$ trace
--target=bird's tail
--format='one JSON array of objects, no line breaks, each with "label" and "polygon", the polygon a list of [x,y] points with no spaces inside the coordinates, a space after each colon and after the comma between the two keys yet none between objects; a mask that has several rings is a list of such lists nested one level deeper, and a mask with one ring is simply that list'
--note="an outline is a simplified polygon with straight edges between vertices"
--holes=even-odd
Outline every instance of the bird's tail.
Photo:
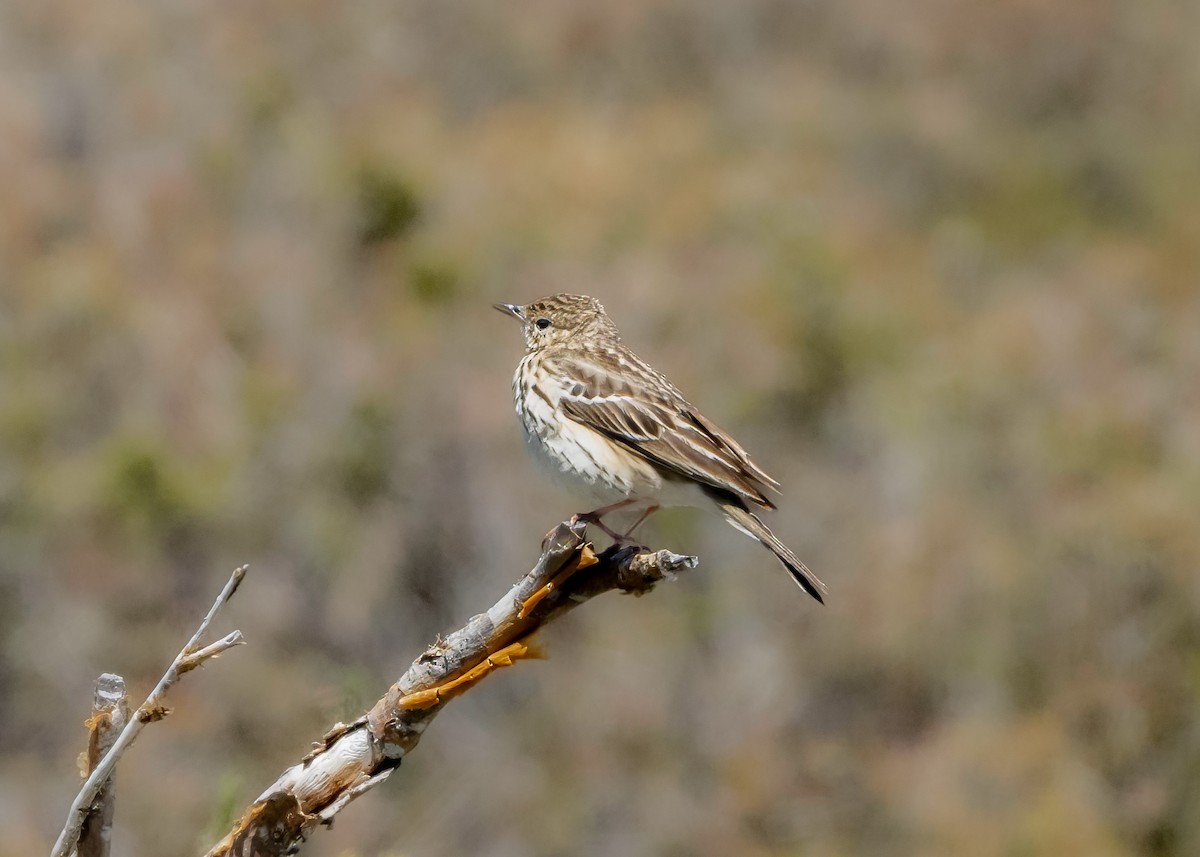
[{"label": "bird's tail", "polygon": [[742,505],[732,502],[718,500],[722,512],[730,524],[758,541],[774,553],[800,587],[819,602],[824,603],[823,593],[828,589],[823,582],[815,576],[795,554],[774,535],[764,522]]}]

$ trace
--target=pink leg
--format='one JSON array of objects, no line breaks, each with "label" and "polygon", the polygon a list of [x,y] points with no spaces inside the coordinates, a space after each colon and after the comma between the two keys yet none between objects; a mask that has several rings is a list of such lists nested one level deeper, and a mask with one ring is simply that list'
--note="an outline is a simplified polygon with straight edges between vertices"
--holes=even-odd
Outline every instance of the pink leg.
[{"label": "pink leg", "polygon": [[573,516],[573,521],[583,521],[589,523],[597,523],[603,516],[632,504],[639,502],[639,498],[627,498],[609,505],[604,506],[589,512],[579,513]]},{"label": "pink leg", "polygon": [[577,514],[572,518],[572,522],[581,521],[589,524],[593,524],[617,543],[624,543],[630,541],[630,535],[649,515],[658,510],[659,506],[651,501],[646,509],[633,525],[624,533],[617,533],[603,523],[602,517],[612,512],[636,503],[648,502],[641,498],[628,498],[590,512]]},{"label": "pink leg", "polygon": [[632,534],[650,515],[659,510],[660,506],[655,503],[651,503],[637,520],[623,535],[624,540],[629,540]]},{"label": "pink leg", "polygon": [[589,525],[595,526],[615,541],[620,541],[622,536],[604,524],[600,517],[594,513],[575,514],[572,519],[572,523],[581,521]]}]

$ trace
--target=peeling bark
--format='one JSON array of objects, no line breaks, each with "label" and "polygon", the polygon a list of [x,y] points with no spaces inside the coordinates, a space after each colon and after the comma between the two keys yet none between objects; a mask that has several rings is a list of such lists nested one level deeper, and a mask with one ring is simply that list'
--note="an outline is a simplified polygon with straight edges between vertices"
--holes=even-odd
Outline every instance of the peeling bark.
[{"label": "peeling bark", "polygon": [[585,540],[585,524],[563,522],[546,537],[538,563],[489,610],[470,619],[465,626],[430,646],[366,714],[350,724],[337,723],[301,762],[286,770],[246,811],[228,835],[209,852],[209,857],[275,857],[295,853],[308,833],[319,824],[327,824],[355,798],[387,779],[419,742],[424,731],[448,701],[474,687],[490,673],[537,654],[530,641],[538,629],[595,596],[613,590],[641,595],[678,570],[696,567],[698,559],[665,551],[651,552],[631,547],[611,548],[597,556]]}]

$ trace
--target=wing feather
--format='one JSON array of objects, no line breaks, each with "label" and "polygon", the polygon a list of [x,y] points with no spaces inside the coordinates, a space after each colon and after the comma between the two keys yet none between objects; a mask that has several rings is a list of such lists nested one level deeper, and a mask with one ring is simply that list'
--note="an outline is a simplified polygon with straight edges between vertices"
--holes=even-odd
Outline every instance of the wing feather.
[{"label": "wing feather", "polygon": [[671,383],[631,354],[625,354],[618,371],[582,357],[557,357],[558,370],[575,381],[558,400],[563,415],[624,445],[628,449],[677,476],[731,492],[762,507],[775,508],[764,491],[778,488],[778,483],[751,461],[747,453],[733,438],[695,410]]}]

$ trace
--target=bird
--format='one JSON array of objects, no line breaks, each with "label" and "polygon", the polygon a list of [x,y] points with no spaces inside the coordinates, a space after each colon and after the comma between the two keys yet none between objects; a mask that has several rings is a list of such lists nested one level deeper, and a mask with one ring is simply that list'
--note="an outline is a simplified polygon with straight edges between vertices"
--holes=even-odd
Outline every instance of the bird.
[{"label": "bird", "polygon": [[[598,300],[587,295],[555,294],[524,304],[496,303],[493,307],[520,322],[527,350],[513,376],[514,406],[528,446],[535,459],[570,488],[584,487],[601,506],[573,518],[595,524],[616,541],[628,541],[632,531],[661,506],[715,507],[728,523],[769,549],[804,591],[823,604],[827,588],[751,509],[776,509],[767,492],[779,492],[779,483],[758,466],[735,439],[702,414],[666,376],[649,365],[624,344],[618,329]],[[626,533],[615,533],[601,519],[611,511],[643,505],[642,514]]]}]

